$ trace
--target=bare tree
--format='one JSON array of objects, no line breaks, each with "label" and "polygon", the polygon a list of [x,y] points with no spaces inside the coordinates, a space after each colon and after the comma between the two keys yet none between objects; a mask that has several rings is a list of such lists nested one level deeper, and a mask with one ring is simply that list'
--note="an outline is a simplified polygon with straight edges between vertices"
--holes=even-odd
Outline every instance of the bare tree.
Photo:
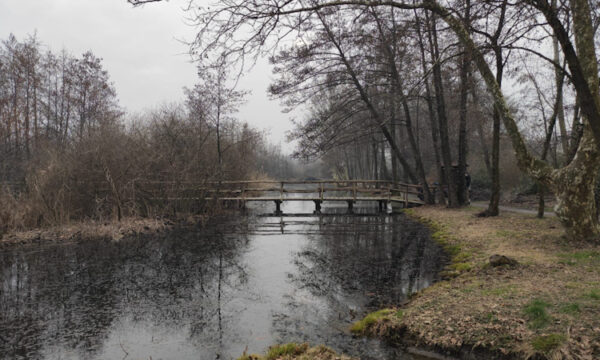
[{"label": "bare tree", "polygon": [[[362,1],[358,0],[322,2],[287,1],[283,2],[243,1],[223,1],[214,9],[200,15],[199,19],[205,20],[198,35],[197,48],[203,55],[214,51],[225,52],[230,56],[237,55],[239,59],[262,50],[266,44],[276,44],[294,29],[301,29],[308,15],[329,8],[344,10],[353,5],[364,6],[385,6],[408,10],[426,9],[443,19],[472,57],[475,65],[494,98],[495,106],[511,140],[521,169],[536,179],[552,188],[558,198],[557,214],[563,223],[569,236],[579,238],[595,238],[600,231],[592,197],[599,165],[597,154],[600,143],[600,96],[598,92],[598,75],[594,39],[594,31],[589,4],[586,0],[570,0],[575,43],[573,44],[559,13],[545,0],[527,0],[526,5],[544,18],[558,39],[570,71],[570,79],[577,93],[585,123],[584,133],[573,161],[562,169],[553,169],[544,162],[533,157],[528,150],[512,113],[505,100],[497,79],[470,32],[448,7],[431,0],[414,4],[392,1]],[[229,35],[241,29],[254,29],[247,37],[238,37]]]}]

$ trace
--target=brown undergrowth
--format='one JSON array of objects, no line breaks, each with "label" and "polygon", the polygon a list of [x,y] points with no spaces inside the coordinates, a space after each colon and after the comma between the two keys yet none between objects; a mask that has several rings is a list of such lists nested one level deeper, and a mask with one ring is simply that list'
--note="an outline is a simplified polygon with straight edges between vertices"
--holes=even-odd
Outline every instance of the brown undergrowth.
[{"label": "brown undergrowth", "polygon": [[[522,214],[504,213],[500,217],[478,218],[474,216],[478,210],[472,208],[453,210],[437,207],[423,207],[409,211],[409,215],[431,226],[434,238],[445,247],[452,257],[451,263],[445,270],[446,279],[418,293],[402,309],[380,312],[376,322],[371,317],[361,334],[384,337],[395,342],[407,344],[407,339],[415,345],[441,351],[465,358],[474,353],[485,354],[483,358],[566,359],[600,359],[600,246],[580,243],[568,243],[563,239],[561,227],[556,218],[539,219]],[[488,259],[495,254],[508,256],[518,261],[518,266],[490,267]]]},{"label": "brown undergrowth", "polygon": [[96,239],[100,238],[118,241],[127,236],[135,234],[162,232],[171,229],[177,224],[204,224],[209,219],[208,215],[195,215],[184,218],[180,218],[175,221],[159,218],[145,218],[137,217],[125,218],[120,221],[98,221],[92,220],[73,222],[69,224],[23,231],[12,231],[0,237],[0,247],[18,244],[22,245],[41,242],[66,243],[70,241],[78,241],[82,239]]}]

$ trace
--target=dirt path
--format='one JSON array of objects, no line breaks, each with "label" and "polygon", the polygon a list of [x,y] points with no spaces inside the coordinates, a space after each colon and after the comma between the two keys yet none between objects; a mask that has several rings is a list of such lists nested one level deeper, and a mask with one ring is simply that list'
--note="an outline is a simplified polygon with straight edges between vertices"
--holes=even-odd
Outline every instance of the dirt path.
[{"label": "dirt path", "polygon": [[[513,207],[505,206],[500,205],[499,208],[500,211],[505,211],[518,213],[522,214],[533,215],[537,215],[537,210],[532,210]],[[472,201],[471,206],[479,208],[487,208],[489,203],[480,201],[481,202],[473,202]],[[545,211],[545,216],[549,216],[553,217],[556,216],[554,212]]]}]

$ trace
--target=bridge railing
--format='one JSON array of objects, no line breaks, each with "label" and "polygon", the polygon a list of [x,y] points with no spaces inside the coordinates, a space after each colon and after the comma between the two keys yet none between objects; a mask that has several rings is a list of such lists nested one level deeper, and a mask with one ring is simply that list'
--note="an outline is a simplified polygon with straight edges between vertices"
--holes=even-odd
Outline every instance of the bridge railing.
[{"label": "bridge railing", "polygon": [[339,200],[356,201],[373,199],[380,200],[411,202],[418,202],[423,200],[423,194],[421,185],[383,180],[288,180],[284,181],[270,180],[246,180],[242,181],[173,182],[160,181],[156,182],[148,181],[139,181],[133,186],[141,193],[153,198],[167,197],[173,199],[189,199],[193,198],[208,200],[212,199],[221,200],[281,200],[300,199],[295,195],[300,195],[307,200]]},{"label": "bridge railing", "polygon": [[[133,200],[140,199],[161,199],[165,200],[188,199],[249,199],[261,197],[279,197],[282,201],[296,195],[312,196],[312,198],[322,200],[340,198],[357,201],[363,198],[370,197],[385,198],[397,200],[401,198],[406,202],[412,199],[423,199],[423,191],[421,185],[383,180],[330,180],[249,180],[193,182],[185,181],[153,181],[137,180],[128,185],[123,196]],[[3,182],[2,186],[13,191],[23,190],[25,184]],[[97,190],[102,192],[101,185]],[[111,189],[105,188],[106,193]]]}]

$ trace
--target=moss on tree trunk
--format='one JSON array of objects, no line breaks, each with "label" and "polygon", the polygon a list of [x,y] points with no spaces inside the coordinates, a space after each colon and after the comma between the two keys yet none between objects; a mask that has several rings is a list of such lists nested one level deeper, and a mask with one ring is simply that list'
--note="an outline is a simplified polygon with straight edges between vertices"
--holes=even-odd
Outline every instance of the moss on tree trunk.
[{"label": "moss on tree trunk", "polygon": [[567,238],[598,241],[598,234],[600,234],[600,227],[596,214],[595,191],[597,176],[600,166],[599,156],[596,144],[590,129],[586,127],[578,152],[570,165],[562,169],[556,170],[552,177],[552,181],[548,181],[548,185],[555,193],[557,201],[554,211],[566,229]]}]

